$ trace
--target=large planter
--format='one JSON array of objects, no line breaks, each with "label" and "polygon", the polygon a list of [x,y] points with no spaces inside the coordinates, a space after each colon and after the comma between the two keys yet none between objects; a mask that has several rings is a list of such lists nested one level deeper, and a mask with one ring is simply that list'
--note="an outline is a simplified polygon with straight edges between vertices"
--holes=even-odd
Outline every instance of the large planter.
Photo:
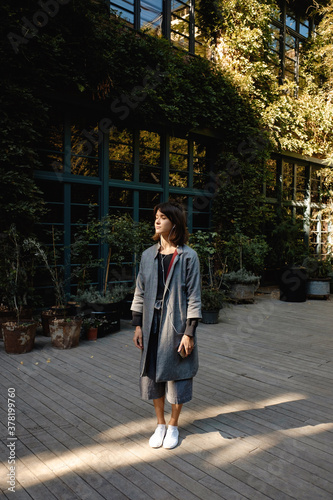
[{"label": "large planter", "polygon": [[36,334],[37,325],[38,324],[34,322],[18,324],[15,322],[8,322],[3,324],[3,333],[4,345],[6,353],[11,354],[21,354],[30,352],[33,348]]},{"label": "large planter", "polygon": [[128,319],[128,320],[132,319],[132,313],[131,308],[130,310],[133,301],[134,293],[129,293],[129,295],[128,293],[123,301],[122,300],[121,307],[122,305],[121,318],[124,319]]},{"label": "large planter", "polygon": [[229,289],[228,294],[230,299],[237,302],[240,301],[254,301],[254,296],[255,292],[258,288],[258,283],[252,283],[249,284],[245,283],[236,283],[228,282]]},{"label": "large planter", "polygon": [[15,311],[3,310],[1,310],[0,313],[0,339],[3,339],[3,324],[7,322],[13,321],[15,319],[16,315]]},{"label": "large planter", "polygon": [[50,337],[50,323],[55,319],[62,319],[76,315],[73,312],[73,306],[67,305],[63,307],[52,306],[52,308],[48,310],[41,312],[42,331],[44,336]]},{"label": "large planter", "polygon": [[280,285],[280,300],[284,301],[293,302],[302,302],[306,301],[307,295],[307,272],[305,267],[297,266],[293,266],[287,267],[281,270],[279,287]]},{"label": "large planter", "polygon": [[330,278],[312,278],[307,280],[307,296],[310,298],[321,298],[328,299],[330,294]]},{"label": "large planter", "polygon": [[218,323],[219,315],[219,310],[209,311],[202,310],[202,317],[201,322],[205,324],[216,324]]},{"label": "large planter", "polygon": [[62,349],[75,348],[79,343],[81,327],[82,323],[82,319],[70,318],[62,319],[53,319],[50,323],[50,333],[52,346],[56,348]]}]

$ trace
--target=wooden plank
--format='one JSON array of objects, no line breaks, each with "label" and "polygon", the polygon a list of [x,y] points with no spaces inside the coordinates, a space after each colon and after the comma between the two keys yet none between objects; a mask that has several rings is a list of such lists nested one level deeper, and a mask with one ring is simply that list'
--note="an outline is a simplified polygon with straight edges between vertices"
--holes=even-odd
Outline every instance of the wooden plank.
[{"label": "wooden plank", "polygon": [[[180,500],[213,499],[237,500],[246,499],[254,500],[303,498],[331,499],[333,494],[332,371],[333,346],[332,329],[333,311],[329,302],[315,301],[291,305],[267,297],[257,299],[255,304],[232,306],[223,313],[217,325],[198,325],[198,339],[200,358],[200,370],[195,380],[193,401],[184,406],[180,421],[180,444],[175,450],[149,449],[148,440],[156,425],[152,403],[140,400],[138,389],[138,374],[140,354],[132,342],[133,329],[128,322],[122,322],[122,331],[94,342],[82,342],[78,348],[66,351],[52,349],[49,338],[37,336],[35,350],[25,355],[8,356],[0,349],[0,362],[3,376],[0,380],[0,421],[6,420],[6,392],[9,386],[15,386],[17,393],[18,464],[21,478],[18,491],[22,498],[71,498],[71,492],[78,491],[77,498]],[[0,437],[5,444],[7,427],[1,422]]]}]

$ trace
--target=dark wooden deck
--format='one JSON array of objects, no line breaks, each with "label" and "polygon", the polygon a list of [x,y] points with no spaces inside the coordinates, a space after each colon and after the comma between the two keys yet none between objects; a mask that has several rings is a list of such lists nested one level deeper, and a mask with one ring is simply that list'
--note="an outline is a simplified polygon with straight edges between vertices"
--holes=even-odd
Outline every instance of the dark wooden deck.
[{"label": "dark wooden deck", "polygon": [[[24,355],[7,355],[0,342],[1,386],[1,448],[0,487],[5,498],[44,500],[98,499],[211,500],[272,499],[333,500],[333,301],[310,300],[304,303],[283,303],[274,294],[258,296],[255,304],[232,306],[222,312],[218,325],[199,325],[200,369],[194,383],[194,399],[183,408],[180,424],[180,445],[173,450],[151,449],[147,442],[156,425],[152,403],[141,401],[138,391],[139,352],[132,343],[133,328],[124,320],[120,332],[94,342],[82,341],[76,349],[62,351],[51,348],[50,339],[38,335],[34,351]],[[8,464],[7,393],[10,386],[16,389],[16,494],[8,491]]]}]

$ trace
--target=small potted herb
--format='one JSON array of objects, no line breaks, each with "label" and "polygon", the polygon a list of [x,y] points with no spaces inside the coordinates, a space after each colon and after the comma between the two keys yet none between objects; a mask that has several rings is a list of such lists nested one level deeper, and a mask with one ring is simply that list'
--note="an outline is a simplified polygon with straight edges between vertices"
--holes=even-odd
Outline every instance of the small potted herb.
[{"label": "small potted herb", "polygon": [[85,336],[86,339],[90,341],[95,340],[97,339],[99,335],[98,335],[100,329],[106,324],[107,324],[107,320],[106,317],[96,317],[96,315],[92,315],[83,319],[83,323],[82,324]]}]

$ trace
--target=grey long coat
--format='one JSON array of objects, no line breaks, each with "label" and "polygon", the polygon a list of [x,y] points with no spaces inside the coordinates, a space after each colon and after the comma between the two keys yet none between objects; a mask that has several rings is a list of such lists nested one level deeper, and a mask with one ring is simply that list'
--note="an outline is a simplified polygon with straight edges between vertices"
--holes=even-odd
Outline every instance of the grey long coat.
[{"label": "grey long coat", "polygon": [[[201,318],[200,271],[198,256],[194,250],[186,245],[177,247],[177,254],[167,279],[163,299],[156,365],[156,382],[193,378],[198,369],[198,358],[197,345],[189,356],[183,359],[177,352],[178,347],[186,326],[186,320],[190,318]],[[131,310],[142,314],[143,348],[140,369],[140,376],[145,375],[145,370],[147,351],[152,323],[158,283],[158,253],[160,244],[156,244],[143,252],[133,301],[131,306]]]}]

